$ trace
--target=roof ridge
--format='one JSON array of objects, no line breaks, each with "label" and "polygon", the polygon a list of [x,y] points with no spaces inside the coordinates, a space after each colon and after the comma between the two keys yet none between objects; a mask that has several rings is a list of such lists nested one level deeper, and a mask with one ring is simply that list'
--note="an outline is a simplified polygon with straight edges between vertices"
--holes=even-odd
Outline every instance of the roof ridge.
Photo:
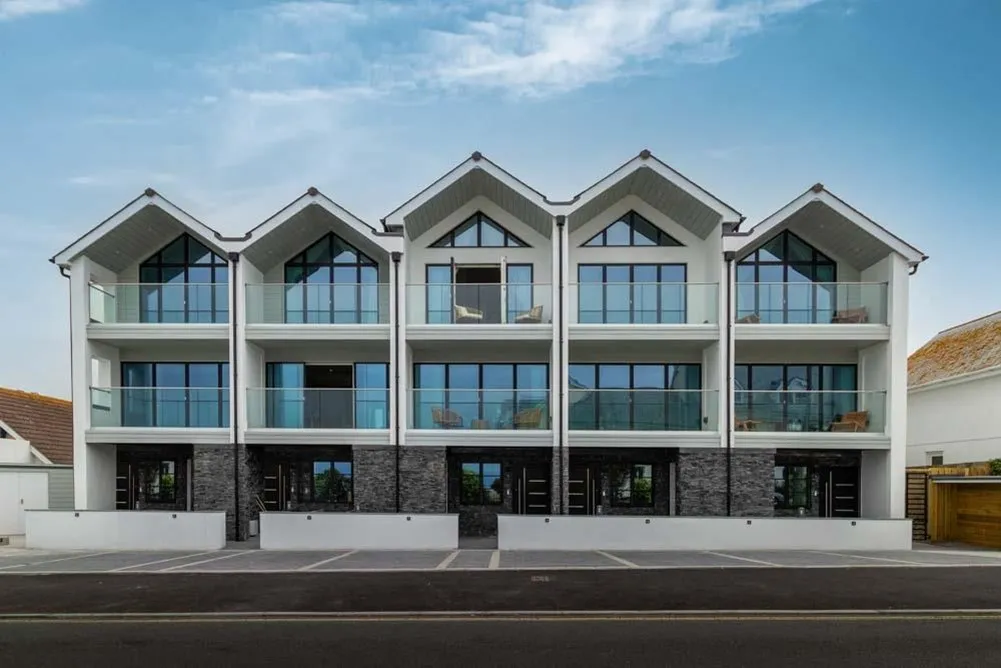
[{"label": "roof ridge", "polygon": [[949,333],[964,327],[1001,315],[1001,310],[999,310],[970,320],[962,323],[957,324],[942,330],[938,334],[938,336]]},{"label": "roof ridge", "polygon": [[70,400],[30,391],[13,388],[0,387],[0,393],[5,393],[9,395],[16,395],[34,400],[43,401],[55,402],[68,405],[73,405]]}]

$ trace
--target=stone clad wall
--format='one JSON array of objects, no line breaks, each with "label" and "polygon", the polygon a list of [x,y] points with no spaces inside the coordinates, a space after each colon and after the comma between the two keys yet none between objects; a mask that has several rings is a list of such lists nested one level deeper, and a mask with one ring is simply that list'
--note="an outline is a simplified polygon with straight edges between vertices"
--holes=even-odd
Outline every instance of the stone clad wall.
[{"label": "stone clad wall", "polygon": [[[676,483],[677,497],[677,514],[683,516],[726,516],[726,451],[718,448],[700,449],[683,449],[679,451]],[[732,449],[731,516],[768,517],[773,516],[774,498],[773,474],[775,461],[775,449]]]}]

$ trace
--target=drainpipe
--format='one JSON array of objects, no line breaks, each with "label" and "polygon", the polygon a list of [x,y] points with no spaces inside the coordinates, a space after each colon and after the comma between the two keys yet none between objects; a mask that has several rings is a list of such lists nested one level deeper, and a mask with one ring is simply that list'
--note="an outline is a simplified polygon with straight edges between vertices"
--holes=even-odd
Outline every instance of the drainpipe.
[{"label": "drainpipe", "polygon": [[558,314],[559,332],[557,354],[557,378],[559,389],[558,397],[560,409],[560,423],[558,430],[559,504],[560,514],[564,514],[566,510],[563,506],[564,488],[564,452],[563,425],[567,418],[563,413],[564,399],[564,362],[562,351],[564,340],[564,281],[563,277],[564,231],[566,216],[558,215],[555,220],[558,234]]},{"label": "drainpipe", "polygon": [[736,253],[727,250],[724,254],[726,269],[725,353],[724,357],[725,369],[725,397],[724,426],[726,466],[726,516],[732,516],[732,463],[733,419],[733,407],[731,399],[733,361],[733,317],[732,298],[733,264]]},{"label": "drainpipe", "polygon": [[234,512],[235,530],[234,539],[240,540],[241,533],[240,529],[241,517],[240,475],[239,412],[239,379],[238,320],[238,294],[237,267],[240,257],[239,252],[229,252],[228,257],[234,268],[228,273],[231,286],[230,339],[230,348],[232,352],[232,378],[230,384],[230,399],[232,407],[234,471]]},{"label": "drainpipe", "polygon": [[[73,314],[72,283],[70,283],[69,315],[70,333],[70,358],[71,380],[70,388],[71,392],[71,405],[76,398],[74,395],[74,386],[75,384],[72,379],[73,361]],[[66,266],[58,266],[60,274],[65,278],[71,281],[71,277],[66,271]]]},{"label": "drainpipe", "polygon": [[401,377],[399,360],[400,328],[400,292],[399,271],[402,252],[391,252],[391,259],[393,263],[394,308],[394,332],[392,349],[394,373],[394,382],[393,386],[394,398],[394,432],[395,454],[395,508],[397,513],[401,513],[401,486],[400,467],[401,457],[400,436],[401,432],[400,421],[400,381]]}]

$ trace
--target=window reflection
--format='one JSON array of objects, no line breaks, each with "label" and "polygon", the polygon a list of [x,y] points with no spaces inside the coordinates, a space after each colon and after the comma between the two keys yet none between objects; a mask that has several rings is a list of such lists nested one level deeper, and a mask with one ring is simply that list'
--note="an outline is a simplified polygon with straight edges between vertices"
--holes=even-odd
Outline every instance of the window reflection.
[{"label": "window reflection", "polygon": [[228,261],[188,234],[183,234],[139,266],[139,320],[145,323],[228,323]]}]

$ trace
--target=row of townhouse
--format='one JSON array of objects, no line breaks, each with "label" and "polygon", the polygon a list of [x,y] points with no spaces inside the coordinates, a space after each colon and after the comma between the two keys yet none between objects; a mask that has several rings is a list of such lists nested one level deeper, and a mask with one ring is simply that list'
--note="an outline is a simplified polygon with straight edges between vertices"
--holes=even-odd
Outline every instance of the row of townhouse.
[{"label": "row of townhouse", "polygon": [[243,539],[261,511],[342,511],[458,514],[461,535],[495,534],[498,514],[633,514],[903,518],[906,439],[908,280],[925,256],[817,184],[753,228],[734,209],[645,151],[567,202],[551,201],[477,152],[372,227],[313,188],[241,238],[226,238],[150,190],[52,258],[70,280],[76,507],[80,509],[227,510],[229,536]]}]

